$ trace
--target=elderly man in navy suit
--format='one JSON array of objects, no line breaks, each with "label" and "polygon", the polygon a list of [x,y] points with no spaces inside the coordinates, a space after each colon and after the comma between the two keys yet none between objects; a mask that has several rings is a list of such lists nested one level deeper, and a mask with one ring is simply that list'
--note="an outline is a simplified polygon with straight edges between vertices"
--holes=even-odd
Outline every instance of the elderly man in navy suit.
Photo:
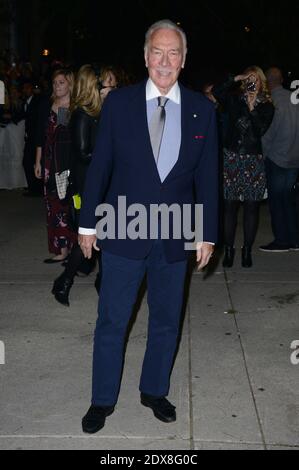
[{"label": "elderly man in navy suit", "polygon": [[93,249],[102,250],[102,281],[99,302],[99,315],[95,333],[94,348],[92,404],[82,423],[84,433],[94,434],[104,427],[106,418],[113,413],[117,402],[122,371],[125,335],[142,280],[147,274],[149,315],[148,340],[140,382],[141,404],[151,409],[156,418],[166,423],[170,423],[176,420],[175,408],[166,398],[169,392],[171,372],[177,347],[188,258],[190,254],[186,249],[186,241],[183,235],[179,238],[173,234],[177,228],[173,219],[169,218],[169,237],[165,240],[163,234],[164,221],[160,217],[155,240],[149,227],[147,236],[127,237],[122,233],[114,237],[98,238],[96,229],[100,205],[105,204],[115,208],[117,226],[122,223],[119,218],[119,196],[125,197],[128,205],[139,204],[149,212],[152,205],[180,206],[203,207],[202,239],[196,243],[198,268],[203,269],[208,263],[213,253],[218,231],[218,146],[214,106],[204,97],[183,87],[177,80],[185,63],[187,52],[187,41],[184,31],[167,19],[156,23],[147,31],[145,47],[145,59],[149,77],[145,82],[112,92],[108,97],[102,110],[97,142],[87,178],[80,221],[79,242],[86,257],[90,259]]}]

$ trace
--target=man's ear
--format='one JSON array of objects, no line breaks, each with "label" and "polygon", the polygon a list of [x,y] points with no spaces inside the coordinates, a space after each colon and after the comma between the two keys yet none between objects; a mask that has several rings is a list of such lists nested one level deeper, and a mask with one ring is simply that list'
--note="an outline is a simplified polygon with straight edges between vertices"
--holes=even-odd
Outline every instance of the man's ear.
[{"label": "man's ear", "polygon": [[146,52],[144,58],[145,56],[145,65],[147,69],[148,67],[148,57]]}]

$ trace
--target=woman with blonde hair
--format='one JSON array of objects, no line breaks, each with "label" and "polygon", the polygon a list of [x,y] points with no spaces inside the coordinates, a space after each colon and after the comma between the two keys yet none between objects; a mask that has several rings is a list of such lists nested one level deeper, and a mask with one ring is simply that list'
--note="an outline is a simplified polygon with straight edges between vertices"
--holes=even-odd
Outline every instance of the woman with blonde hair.
[{"label": "woman with blonde hair", "polygon": [[68,125],[69,117],[69,110],[74,81],[74,75],[69,69],[60,69],[55,71],[52,78],[53,92],[51,99],[42,101],[39,113],[37,136],[37,150],[35,168],[35,175],[38,179],[42,179],[44,183],[44,192],[47,214],[48,241],[49,252],[55,254],[54,258],[46,259],[45,264],[61,263],[66,259],[73,245],[77,239],[77,235],[71,229],[69,225],[69,206],[70,200],[67,196],[64,200],[60,200],[57,189],[55,174],[63,172],[70,169],[70,138]]},{"label": "woman with blonde hair", "polygon": [[[71,176],[75,218],[75,229],[77,232],[78,226],[81,201],[83,194],[87,169],[91,161],[93,149],[95,144],[98,121],[101,108],[101,99],[99,89],[99,80],[96,72],[91,65],[85,65],[80,68],[77,76],[71,106],[71,117],[70,124],[72,148],[72,155]],[[54,283],[52,292],[58,302],[65,306],[69,306],[69,293],[74,281],[74,277],[81,267],[84,262],[86,263],[84,256],[77,242],[73,248],[67,263],[65,270],[62,274]],[[91,272],[94,266],[94,262],[89,262],[89,266],[84,267],[84,271],[87,275]]]},{"label": "woman with blonde hair", "polygon": [[[232,76],[223,84],[213,88],[212,93],[228,115],[228,126],[224,140],[224,167],[223,171],[224,197],[224,236],[225,254],[223,265],[227,269],[233,266],[235,251],[235,238],[238,212],[240,203],[244,202],[244,215],[243,220],[244,242],[242,250],[242,267],[247,268],[252,267],[252,257],[251,253],[258,227],[260,201],[262,201],[266,190],[266,178],[261,139],[270,126],[274,115],[274,108],[264,73],[260,67],[252,66],[247,68],[242,75]],[[241,94],[231,93],[232,86],[241,81]]]}]

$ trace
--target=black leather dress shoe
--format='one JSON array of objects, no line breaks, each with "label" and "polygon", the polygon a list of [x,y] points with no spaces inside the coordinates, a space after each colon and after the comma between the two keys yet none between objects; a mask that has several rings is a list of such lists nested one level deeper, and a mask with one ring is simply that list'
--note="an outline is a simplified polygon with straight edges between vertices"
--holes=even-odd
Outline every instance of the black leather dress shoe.
[{"label": "black leather dress shoe", "polygon": [[82,428],[84,433],[90,434],[94,434],[101,430],[105,425],[106,417],[107,417],[113,414],[115,407],[101,407],[91,406],[87,414],[82,420]]},{"label": "black leather dress shoe", "polygon": [[146,407],[151,408],[156,418],[165,423],[171,423],[176,421],[176,408],[164,397],[155,397],[141,393],[141,404]]}]

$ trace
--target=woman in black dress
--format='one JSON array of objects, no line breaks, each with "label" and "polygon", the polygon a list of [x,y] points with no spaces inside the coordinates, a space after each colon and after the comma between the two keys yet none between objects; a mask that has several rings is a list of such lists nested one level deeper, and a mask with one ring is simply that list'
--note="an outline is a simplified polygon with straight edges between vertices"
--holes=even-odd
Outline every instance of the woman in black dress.
[{"label": "woman in black dress", "polygon": [[[252,258],[251,253],[258,227],[260,201],[263,200],[266,188],[266,181],[265,170],[261,139],[270,126],[274,115],[274,109],[266,78],[262,70],[256,66],[247,68],[244,74],[229,78],[223,85],[213,88],[213,94],[217,100],[228,114],[228,123],[224,143],[224,171],[223,175],[224,193],[224,236],[225,254],[223,266],[228,268],[233,266],[235,251],[234,247],[238,213],[240,202],[244,202],[244,215],[243,219],[244,241],[242,252],[242,266],[246,268],[252,267]],[[242,82],[242,94],[231,94],[231,89],[236,82]]]},{"label": "woman in black dress", "polygon": [[[71,118],[70,125],[72,149],[72,160],[71,169],[72,191],[74,198],[75,231],[78,231],[79,216],[80,208],[80,202],[83,195],[86,175],[88,167],[91,161],[93,149],[95,144],[98,121],[102,103],[99,90],[99,78],[91,65],[86,65],[81,67],[78,73],[75,85],[71,107]],[[84,256],[77,242],[73,248],[64,272],[54,283],[52,292],[58,302],[69,307],[69,293],[74,281],[74,277],[81,267],[84,262],[86,263]],[[95,267],[91,264],[90,268],[84,269],[86,275]]]}]

